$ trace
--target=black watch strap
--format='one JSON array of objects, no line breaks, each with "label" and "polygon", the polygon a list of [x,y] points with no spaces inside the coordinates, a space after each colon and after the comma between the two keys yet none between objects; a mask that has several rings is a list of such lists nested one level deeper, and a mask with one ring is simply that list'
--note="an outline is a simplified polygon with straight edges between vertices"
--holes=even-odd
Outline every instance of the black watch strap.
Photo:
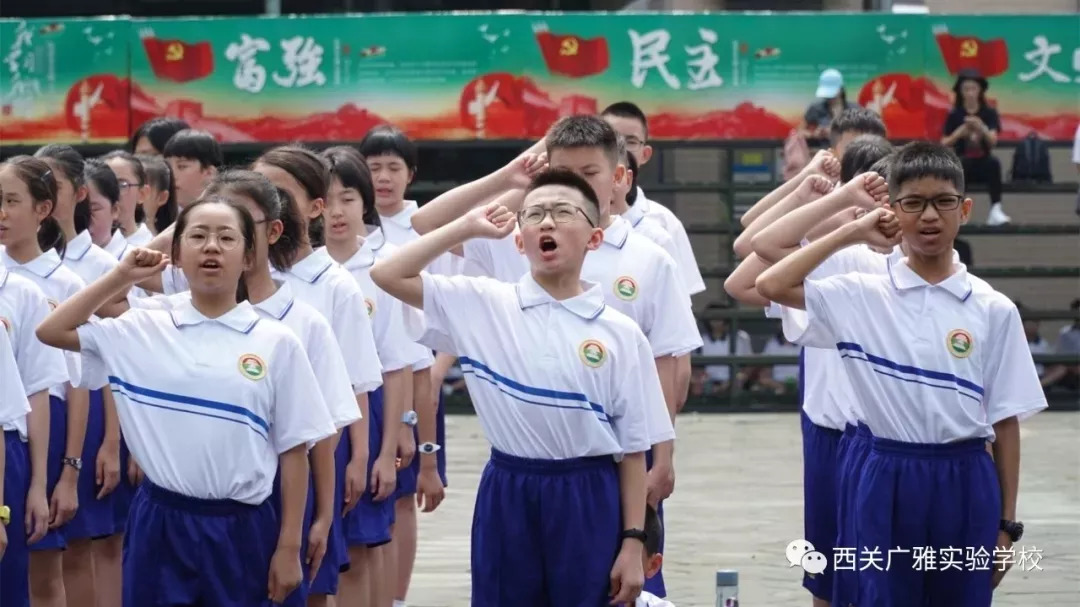
[{"label": "black watch strap", "polygon": [[646,532],[642,529],[626,529],[621,532],[620,536],[620,540],[630,539],[634,539],[638,540],[644,544],[646,542],[647,536]]}]

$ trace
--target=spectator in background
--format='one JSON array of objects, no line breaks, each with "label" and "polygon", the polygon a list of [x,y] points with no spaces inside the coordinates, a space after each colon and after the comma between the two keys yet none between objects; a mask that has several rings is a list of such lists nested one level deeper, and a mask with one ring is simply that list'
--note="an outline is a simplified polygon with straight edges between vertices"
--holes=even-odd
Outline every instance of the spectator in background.
[{"label": "spectator in background", "polygon": [[823,71],[820,76],[818,86],[815,94],[817,98],[807,109],[804,115],[803,133],[808,139],[826,139],[829,135],[829,128],[833,120],[838,117],[845,109],[861,107],[856,103],[847,101],[842,74],[838,70],[829,68]]},{"label": "spectator in background", "polygon": [[[753,351],[749,334],[739,330],[733,346],[727,321],[723,319],[701,321],[701,333],[703,345],[697,353],[706,356],[721,356],[732,355],[745,356],[752,355]],[[707,365],[703,370],[699,368],[695,369],[692,381],[692,391],[694,395],[725,393],[731,388],[731,365]],[[740,390],[746,387],[750,369],[746,367],[741,367],[734,380]],[[711,304],[706,311],[723,310],[722,306]]]},{"label": "spectator in background", "polygon": [[161,156],[169,139],[179,131],[191,128],[186,122],[176,118],[158,117],[149,120],[141,124],[129,140],[129,151],[134,154],[157,156]]},{"label": "spectator in background", "polygon": [[[1050,367],[1041,377],[1042,387],[1047,388],[1058,386],[1070,391],[1080,391],[1080,365],[1070,364],[1058,364]],[[1070,308],[1074,315],[1073,322],[1061,330],[1056,345],[1056,354],[1080,354],[1080,299],[1076,299],[1071,303]]]},{"label": "spectator in background", "polygon": [[[1078,125],[1074,139],[1074,144],[1072,156],[1072,159],[1077,168],[1078,174],[1080,174],[1080,125]],[[1078,191],[1076,208],[1075,210],[1078,215],[1080,215],[1080,191]]]},{"label": "spectator in background", "polygon": [[[1030,317],[1030,312],[1020,301],[1016,301],[1016,305],[1021,316],[1026,337],[1032,355],[1050,353],[1051,349],[1049,342],[1042,337],[1039,332],[1040,325],[1039,321]],[[1045,369],[1044,365],[1036,364],[1036,369],[1040,378],[1044,376]]]},{"label": "spectator in background", "polygon": [[[778,395],[798,391],[799,367],[796,363],[789,365],[775,365],[763,368],[758,378],[758,383],[762,388],[771,390]],[[781,330],[764,345],[763,355],[798,355],[801,347],[788,341]]]},{"label": "spectator in background", "polygon": [[1000,162],[991,152],[997,143],[1000,129],[1000,118],[997,110],[989,106],[985,97],[989,82],[976,72],[962,69],[954,86],[954,107],[947,117],[944,125],[942,143],[953,147],[962,162],[966,183],[987,183],[991,202],[991,206],[987,221],[988,225],[1002,225],[1012,221],[1002,210],[1002,168]]}]

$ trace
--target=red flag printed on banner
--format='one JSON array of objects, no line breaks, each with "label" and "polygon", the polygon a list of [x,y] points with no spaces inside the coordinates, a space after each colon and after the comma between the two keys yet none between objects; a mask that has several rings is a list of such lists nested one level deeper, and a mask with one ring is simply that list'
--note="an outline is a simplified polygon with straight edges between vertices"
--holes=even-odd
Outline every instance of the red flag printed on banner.
[{"label": "red flag printed on banner", "polygon": [[161,79],[182,83],[204,78],[213,72],[213,53],[210,43],[205,41],[192,44],[177,40],[162,40],[155,37],[145,37],[141,40],[155,76]]},{"label": "red flag printed on banner", "polygon": [[985,78],[994,77],[1007,71],[1009,63],[1007,43],[1001,38],[986,40],[971,36],[956,36],[943,29],[935,30],[934,34],[944,61],[950,74],[956,75],[963,70],[975,70]]},{"label": "red flag printed on banner", "polygon": [[573,35],[558,35],[546,31],[546,26],[542,25],[534,32],[547,67],[552,73],[574,78],[579,78],[602,73],[608,68],[610,60],[607,38],[601,37],[586,39]]}]

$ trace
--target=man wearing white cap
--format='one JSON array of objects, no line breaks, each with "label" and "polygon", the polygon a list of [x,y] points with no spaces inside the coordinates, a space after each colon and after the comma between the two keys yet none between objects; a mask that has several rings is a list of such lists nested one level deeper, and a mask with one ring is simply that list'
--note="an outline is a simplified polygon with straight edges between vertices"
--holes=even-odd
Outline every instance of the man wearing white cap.
[{"label": "man wearing white cap", "polygon": [[823,71],[820,76],[816,94],[817,99],[808,107],[804,116],[805,129],[807,138],[828,138],[830,124],[834,118],[838,116],[847,108],[858,107],[857,103],[847,101],[843,81],[843,76],[838,70],[830,68]]}]

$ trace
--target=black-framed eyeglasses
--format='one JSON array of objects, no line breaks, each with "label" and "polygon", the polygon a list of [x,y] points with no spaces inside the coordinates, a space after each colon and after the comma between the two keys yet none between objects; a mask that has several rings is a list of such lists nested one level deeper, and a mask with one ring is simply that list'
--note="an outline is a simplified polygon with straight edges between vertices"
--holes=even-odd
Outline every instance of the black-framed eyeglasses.
[{"label": "black-framed eyeglasses", "polygon": [[143,184],[139,183],[130,183],[124,180],[118,180],[119,190],[125,190],[129,188],[137,188],[142,187]]},{"label": "black-framed eyeglasses", "polygon": [[928,205],[932,204],[937,211],[947,211],[954,210],[959,207],[964,197],[957,195],[942,195],[931,198],[926,198],[914,196],[906,197],[898,200],[894,202],[903,212],[910,213],[923,213]]},{"label": "black-framed eyeglasses", "polygon": [[538,225],[542,222],[549,213],[556,224],[566,224],[572,222],[579,212],[586,220],[590,226],[595,227],[593,220],[578,206],[568,203],[557,203],[550,206],[534,205],[526,207],[518,212],[518,222],[523,225]]}]

